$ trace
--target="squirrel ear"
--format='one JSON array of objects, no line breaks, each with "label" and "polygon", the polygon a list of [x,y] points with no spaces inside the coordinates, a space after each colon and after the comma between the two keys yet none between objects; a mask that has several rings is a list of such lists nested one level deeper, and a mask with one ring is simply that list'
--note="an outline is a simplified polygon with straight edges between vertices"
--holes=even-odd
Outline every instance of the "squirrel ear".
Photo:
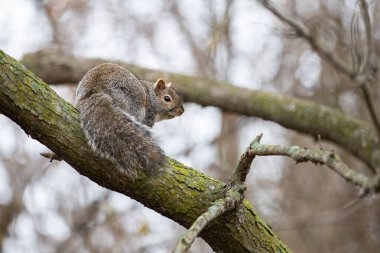
[{"label": "squirrel ear", "polygon": [[169,88],[172,86],[172,83],[170,82],[166,84],[166,87]]},{"label": "squirrel ear", "polygon": [[154,85],[154,88],[155,92],[161,91],[164,90],[166,85],[164,80],[161,78],[159,79],[158,79]]}]

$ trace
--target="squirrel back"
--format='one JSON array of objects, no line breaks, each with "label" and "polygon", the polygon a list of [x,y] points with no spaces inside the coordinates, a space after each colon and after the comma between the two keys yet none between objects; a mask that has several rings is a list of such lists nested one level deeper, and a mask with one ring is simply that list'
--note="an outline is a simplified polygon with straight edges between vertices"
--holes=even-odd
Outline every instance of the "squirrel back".
[{"label": "squirrel back", "polygon": [[75,105],[79,111],[81,124],[87,139],[94,151],[114,162],[120,170],[133,178],[136,174],[136,169],[140,169],[147,174],[154,174],[166,163],[166,157],[163,151],[156,143],[152,136],[150,129],[155,122],[180,116],[184,111],[181,98],[178,93],[161,79],[154,84],[147,81],[140,80],[129,70],[116,64],[104,63],[90,69],[80,82],[77,89]]}]

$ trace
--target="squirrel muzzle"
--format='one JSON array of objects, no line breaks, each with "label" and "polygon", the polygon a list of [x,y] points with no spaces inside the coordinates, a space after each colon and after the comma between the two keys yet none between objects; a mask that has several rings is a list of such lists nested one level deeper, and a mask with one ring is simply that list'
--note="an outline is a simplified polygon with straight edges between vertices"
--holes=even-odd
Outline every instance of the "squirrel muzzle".
[{"label": "squirrel muzzle", "polygon": [[181,105],[180,107],[176,107],[170,110],[170,116],[174,117],[172,118],[179,116],[181,116],[184,112],[184,107]]}]

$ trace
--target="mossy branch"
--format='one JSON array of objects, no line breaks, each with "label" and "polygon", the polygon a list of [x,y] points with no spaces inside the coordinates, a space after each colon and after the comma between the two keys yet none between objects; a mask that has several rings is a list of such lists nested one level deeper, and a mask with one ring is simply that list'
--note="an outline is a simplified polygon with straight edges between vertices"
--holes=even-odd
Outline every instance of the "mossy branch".
[{"label": "mossy branch", "polygon": [[[169,158],[169,163],[157,177],[149,178],[140,172],[134,181],[118,171],[111,162],[95,155],[87,144],[80,126],[77,110],[71,105],[58,96],[47,84],[15,60],[0,50],[0,112],[14,121],[29,135],[51,149],[55,154],[73,167],[78,173],[87,177],[101,186],[111,190],[119,192],[136,200],[148,207],[186,227],[190,226],[213,202],[222,197],[225,184]],[[205,229],[200,235],[216,252],[291,252],[277,237],[269,227],[259,217],[248,202],[244,201],[243,215],[245,219],[238,225],[235,217],[224,217]]]},{"label": "mossy branch", "polygon": [[[304,100],[243,88],[235,87],[228,83],[224,82],[159,71],[155,71],[124,63],[119,61],[118,63],[126,67],[143,79],[154,81],[160,76],[172,81],[175,87],[184,97],[187,102],[192,102],[207,106],[215,106],[223,110],[249,116],[254,116],[279,123],[285,127],[328,140],[341,146],[363,161],[372,168],[380,167],[380,150],[379,139],[375,129],[367,123],[346,115],[335,109]],[[92,67],[102,62],[109,61],[104,59],[88,59],[59,54],[53,51],[43,51],[25,55],[22,61],[29,68],[49,83],[78,83],[82,76]]]}]

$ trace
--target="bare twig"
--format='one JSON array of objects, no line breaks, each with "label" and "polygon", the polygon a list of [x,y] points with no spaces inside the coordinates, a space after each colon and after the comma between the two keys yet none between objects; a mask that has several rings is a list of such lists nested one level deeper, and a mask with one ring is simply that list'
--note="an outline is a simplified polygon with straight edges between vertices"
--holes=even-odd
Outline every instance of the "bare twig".
[{"label": "bare twig", "polygon": [[309,161],[318,164],[322,164],[326,165],[335,172],[343,178],[357,186],[361,189],[366,193],[371,192],[379,192],[380,183],[379,181],[379,177],[375,177],[371,179],[364,175],[350,168],[344,163],[340,160],[339,156],[332,151],[328,151],[321,149],[313,149],[301,148],[297,146],[290,146],[270,145],[258,144],[254,146],[252,151],[254,155],[265,156],[277,155],[286,156],[290,157],[297,162],[305,162]]},{"label": "bare twig", "polygon": [[197,219],[187,231],[179,240],[175,249],[171,252],[176,253],[181,253],[185,252],[189,249],[196,238],[203,229],[208,224],[216,218],[225,213],[237,207],[241,203],[244,198],[244,193],[245,189],[244,183],[247,175],[250,169],[251,164],[255,156],[254,152],[252,152],[254,147],[259,144],[262,134],[261,134],[255,138],[245,152],[241,156],[238,162],[226,187],[225,197],[214,202],[214,204],[208,208],[206,212],[199,216]]}]

